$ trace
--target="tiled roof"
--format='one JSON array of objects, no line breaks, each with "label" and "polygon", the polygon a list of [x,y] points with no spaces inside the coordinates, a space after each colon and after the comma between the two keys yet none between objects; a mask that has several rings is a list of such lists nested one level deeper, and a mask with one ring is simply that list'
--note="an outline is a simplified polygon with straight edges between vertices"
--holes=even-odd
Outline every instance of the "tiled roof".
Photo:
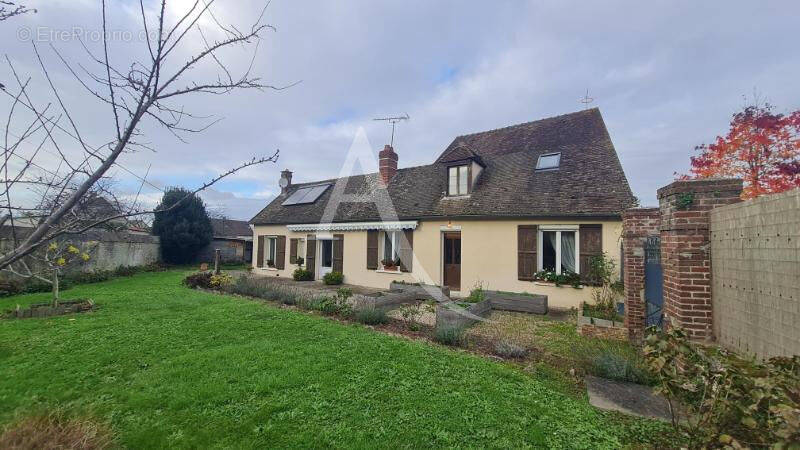
[{"label": "tiled roof", "polygon": [[226,219],[222,218],[212,218],[210,220],[212,227],[214,237],[226,237],[228,238],[240,236],[248,236],[252,234],[252,232],[247,221]]},{"label": "tiled roof", "polygon": [[[592,109],[575,113],[456,138],[434,164],[400,169],[383,192],[376,172],[329,181],[343,183],[343,194],[359,194],[366,203],[341,203],[332,220],[336,222],[434,218],[505,217],[616,217],[633,204],[634,199],[599,110]],[[312,183],[292,185],[287,193],[278,196],[250,221],[255,224],[319,223],[328,219],[323,217],[326,206],[332,198],[341,198],[337,188],[330,188],[313,204],[282,206],[282,202],[298,188]],[[472,155],[480,158],[485,168],[474,185],[472,193],[468,197],[450,198],[446,196],[446,163]],[[534,170],[539,154],[561,152],[560,166],[557,170],[539,171]],[[389,199],[397,216],[390,214]],[[388,198],[380,193],[388,192]]]}]

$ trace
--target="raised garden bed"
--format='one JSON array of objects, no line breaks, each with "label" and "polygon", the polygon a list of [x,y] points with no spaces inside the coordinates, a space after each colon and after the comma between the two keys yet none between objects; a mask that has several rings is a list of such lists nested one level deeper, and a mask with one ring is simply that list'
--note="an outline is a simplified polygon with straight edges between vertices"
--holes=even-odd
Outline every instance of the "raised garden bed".
[{"label": "raised garden bed", "polygon": [[430,294],[431,290],[440,291],[445,297],[449,297],[450,293],[450,289],[447,287],[443,287],[432,285],[427,285],[415,283],[405,283],[394,281],[390,283],[390,291],[400,291],[417,294],[418,300],[439,300]]},{"label": "raised garden bed", "polygon": [[485,301],[470,304],[465,310],[471,314],[464,314],[457,302],[449,302],[437,305],[436,312],[436,328],[465,328],[480,320],[470,315],[486,318],[492,310],[492,305],[491,300],[483,300]]},{"label": "raised garden bed", "polygon": [[582,307],[577,318],[577,326],[579,334],[584,336],[597,337],[609,339],[627,340],[629,335],[628,331],[623,322],[587,316],[585,311]]},{"label": "raised garden bed", "polygon": [[548,311],[548,300],[546,295],[532,294],[521,294],[493,291],[485,291],[485,296],[487,300],[491,301],[492,309],[513,312],[520,312],[546,315]]},{"label": "raised garden bed", "polygon": [[95,306],[91,299],[82,299],[81,300],[63,301],[59,302],[58,306],[53,307],[51,303],[34,304],[27,308],[18,308],[14,310],[7,311],[3,316],[5,318],[42,318],[77,313],[87,312],[93,310]]}]

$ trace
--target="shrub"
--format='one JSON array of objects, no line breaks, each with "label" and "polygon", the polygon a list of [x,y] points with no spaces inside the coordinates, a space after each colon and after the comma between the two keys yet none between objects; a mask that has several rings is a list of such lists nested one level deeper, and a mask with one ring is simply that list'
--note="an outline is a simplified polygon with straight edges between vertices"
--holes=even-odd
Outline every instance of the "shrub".
[{"label": "shrub", "polygon": [[199,272],[190,275],[183,279],[183,284],[190,288],[202,288],[209,289],[213,286],[211,284],[212,272]]},{"label": "shrub", "polygon": [[422,312],[419,305],[409,304],[405,304],[400,307],[399,311],[402,317],[407,326],[413,331],[417,331],[419,329],[419,325],[416,322],[417,318],[421,315]]},{"label": "shrub", "polygon": [[95,283],[109,280],[114,276],[114,272],[107,270],[95,270],[97,271],[79,272],[68,275],[63,279],[67,279],[76,284],[84,284]]},{"label": "shrub", "polygon": [[765,363],[743,360],[724,350],[710,351],[690,342],[682,329],[674,325],[664,334],[653,328],[649,329],[644,352],[651,369],[657,374],[659,392],[671,402],[678,400],[685,406],[685,418],[673,407],[673,427],[688,439],[690,448],[725,446],[729,448],[755,447],[760,448],[792,448],[793,443],[800,442],[800,356],[771,358]]},{"label": "shrub", "polygon": [[437,327],[435,331],[435,341],[448,346],[462,346],[466,343],[465,332],[465,328],[456,326],[449,326],[445,327]]},{"label": "shrub", "polygon": [[321,299],[316,297],[308,297],[298,296],[296,299],[296,305],[300,308],[308,310],[320,310]]},{"label": "shrub", "polygon": [[519,343],[508,339],[502,339],[494,344],[494,353],[499,356],[506,358],[513,358],[517,359],[524,358],[528,353],[528,349]]},{"label": "shrub", "polygon": [[267,278],[242,275],[230,284],[221,286],[221,288],[227,292],[270,300],[274,300],[284,304],[293,305],[297,304],[298,300],[298,294],[293,288],[273,283]]},{"label": "shrub", "polygon": [[340,272],[334,271],[328,273],[324,275],[323,280],[324,284],[329,285],[338,285],[342,284],[343,280],[343,274]]},{"label": "shrub", "polygon": [[483,288],[482,284],[478,283],[470,292],[470,294],[465,300],[471,303],[478,303],[484,301],[486,298],[486,294]]},{"label": "shrub", "polygon": [[233,278],[229,275],[224,273],[219,273],[221,274],[216,274],[211,276],[210,281],[210,286],[213,288],[221,288],[225,286],[229,285],[233,282]]},{"label": "shrub", "polygon": [[143,270],[136,266],[118,266],[114,271],[114,276],[131,276]]},{"label": "shrub", "polygon": [[605,350],[600,353],[591,359],[591,363],[589,369],[592,374],[603,378],[620,381],[624,381],[641,384],[652,384],[654,380],[652,376],[643,365],[642,358],[634,357],[610,350]]},{"label": "shrub", "polygon": [[301,267],[294,270],[293,275],[293,279],[296,281],[309,281],[313,280],[313,273],[310,271]]},{"label": "shrub", "polygon": [[389,317],[383,309],[372,306],[366,306],[355,311],[355,318],[358,322],[369,325],[374,325],[386,323],[389,321]]}]

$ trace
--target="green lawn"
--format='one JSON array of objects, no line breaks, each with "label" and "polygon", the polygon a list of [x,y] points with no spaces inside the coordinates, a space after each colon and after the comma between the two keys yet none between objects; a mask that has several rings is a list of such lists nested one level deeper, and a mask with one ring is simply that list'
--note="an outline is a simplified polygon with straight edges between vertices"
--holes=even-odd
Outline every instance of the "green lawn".
[{"label": "green lawn", "polygon": [[[93,417],[111,424],[120,444],[127,447],[261,447],[272,446],[337,447],[407,447],[436,446],[612,448],[659,435],[664,426],[647,420],[629,419],[592,409],[585,400],[568,394],[555,382],[535,378],[514,367],[438,346],[391,337],[358,325],[346,325],[318,316],[243,299],[189,290],[180,284],[184,271],[167,271],[79,286],[64,292],[64,299],[90,297],[101,307],[93,313],[48,319],[0,320],[0,426],[19,416],[59,408],[75,415]],[[0,299],[0,310],[48,299],[46,293]]]}]

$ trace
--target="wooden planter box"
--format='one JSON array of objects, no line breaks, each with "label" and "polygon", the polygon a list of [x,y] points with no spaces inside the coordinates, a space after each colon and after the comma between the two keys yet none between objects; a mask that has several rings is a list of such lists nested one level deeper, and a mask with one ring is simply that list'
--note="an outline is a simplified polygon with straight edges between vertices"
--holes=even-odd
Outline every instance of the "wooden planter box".
[{"label": "wooden planter box", "polygon": [[3,317],[10,318],[42,318],[77,313],[86,312],[94,309],[94,303],[90,300],[60,301],[57,307],[52,307],[51,303],[36,304],[32,305],[28,308],[12,310],[7,312]]},{"label": "wooden planter box", "polygon": [[495,291],[485,291],[486,299],[491,301],[492,309],[505,311],[518,312],[546,315],[548,311],[548,296],[535,294],[531,295],[508,293],[503,293]]},{"label": "wooden planter box", "polygon": [[464,311],[457,307],[456,302],[449,302],[437,305],[436,312],[436,327],[453,328],[465,328],[480,320],[474,317],[469,317],[472,315],[485,318],[489,315],[492,309],[492,305],[490,300],[485,300],[481,302],[471,304],[468,308],[463,308],[470,314],[464,314]]},{"label": "wooden planter box", "polygon": [[390,291],[399,291],[412,293],[416,294],[418,300],[437,300],[428,292],[432,289],[442,292],[445,297],[449,297],[450,291],[448,287],[443,287],[432,285],[418,285],[394,282],[394,281],[390,283]]}]

